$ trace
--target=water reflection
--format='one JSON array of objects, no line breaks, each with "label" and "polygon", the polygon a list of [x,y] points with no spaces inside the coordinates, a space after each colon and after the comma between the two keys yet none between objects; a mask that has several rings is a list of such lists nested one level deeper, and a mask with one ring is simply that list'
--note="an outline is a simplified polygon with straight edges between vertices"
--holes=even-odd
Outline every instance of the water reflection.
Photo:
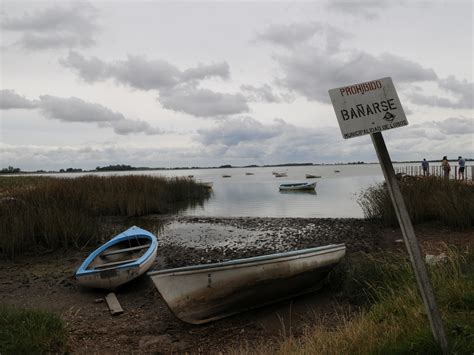
[{"label": "water reflection", "polygon": [[315,190],[280,190],[279,192],[282,194],[310,194],[315,195],[317,194]]}]

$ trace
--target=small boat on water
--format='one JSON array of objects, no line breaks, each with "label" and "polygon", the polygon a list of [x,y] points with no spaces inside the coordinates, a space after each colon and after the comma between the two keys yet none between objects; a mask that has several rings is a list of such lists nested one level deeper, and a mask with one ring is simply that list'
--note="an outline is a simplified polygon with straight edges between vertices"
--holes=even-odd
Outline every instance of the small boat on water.
[{"label": "small boat on water", "polygon": [[230,175],[222,175],[222,178],[229,178],[232,176]]},{"label": "small boat on water", "polygon": [[306,174],[305,173],[305,177],[308,179],[316,178],[320,178],[322,177],[318,175]]},{"label": "small boat on water", "polygon": [[279,186],[279,190],[282,191],[300,191],[311,190],[315,190],[316,185],[316,181],[311,183],[292,183],[282,184]]},{"label": "small boat on water", "polygon": [[254,175],[254,173],[248,172],[246,172],[245,175]]},{"label": "small boat on water", "polygon": [[157,251],[157,239],[153,234],[136,226],[134,226],[119,234],[92,252],[85,260],[76,272],[75,276],[79,284],[89,287],[112,290],[140,276],[150,268],[156,257]]},{"label": "small boat on water", "polygon": [[151,271],[147,273],[173,313],[180,319],[190,324],[201,324],[236,314],[251,309],[266,305],[316,290],[322,287],[324,278],[337,264],[344,257],[346,248],[344,244],[333,244],[324,246],[306,249],[216,263],[190,266],[158,271]]},{"label": "small boat on water", "polygon": [[334,170],[334,173],[340,173],[340,170]]},{"label": "small boat on water", "polygon": [[287,177],[287,173],[285,172],[281,173],[275,173],[274,176],[278,178],[279,177]]}]

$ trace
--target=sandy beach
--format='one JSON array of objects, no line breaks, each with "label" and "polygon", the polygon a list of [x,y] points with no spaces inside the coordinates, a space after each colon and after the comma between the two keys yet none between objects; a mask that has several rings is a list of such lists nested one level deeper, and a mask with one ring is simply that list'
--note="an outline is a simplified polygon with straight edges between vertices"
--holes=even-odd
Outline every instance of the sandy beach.
[{"label": "sandy beach", "polygon": [[[241,347],[280,337],[283,333],[297,335],[309,324],[335,322],[331,316],[336,310],[350,312],[355,310],[327,288],[318,292],[203,325],[189,325],[178,320],[170,311],[148,277],[141,277],[116,291],[116,295],[124,310],[123,314],[112,316],[103,300],[107,292],[87,289],[78,286],[73,276],[76,269],[93,248],[81,251],[45,251],[42,255],[20,257],[13,262],[5,259],[0,260],[0,288],[1,302],[25,308],[45,309],[60,314],[67,324],[69,337],[68,346],[71,353],[174,353],[218,353],[226,347]],[[150,216],[133,221],[144,228],[159,224],[162,230],[158,236],[159,244],[158,258],[153,268],[158,269],[213,262],[305,248],[333,243],[345,243],[347,247],[347,259],[388,250],[400,252],[400,258],[407,257],[399,228],[383,227],[361,219],[238,218],[215,218],[163,216]],[[415,226],[416,232],[424,253],[438,254],[448,245],[474,246],[473,230],[455,231],[434,223]]]}]

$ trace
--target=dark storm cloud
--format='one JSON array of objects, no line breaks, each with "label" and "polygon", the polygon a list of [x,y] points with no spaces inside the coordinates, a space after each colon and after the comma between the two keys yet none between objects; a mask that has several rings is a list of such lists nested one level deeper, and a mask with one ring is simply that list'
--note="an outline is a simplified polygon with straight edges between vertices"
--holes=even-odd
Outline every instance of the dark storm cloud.
[{"label": "dark storm cloud", "polygon": [[4,110],[13,109],[29,109],[37,107],[37,102],[29,100],[24,97],[19,95],[13,90],[4,89],[0,91],[0,109]]},{"label": "dark storm cloud", "polygon": [[95,8],[89,4],[80,2],[82,3],[72,3],[68,5],[56,5],[45,9],[33,11],[25,11],[23,15],[18,17],[11,17],[5,14],[1,19],[1,30],[13,32],[20,36],[15,45],[28,49],[37,50],[53,48],[62,48],[85,47],[92,45],[95,42],[93,37],[98,28],[97,23],[97,12]]}]

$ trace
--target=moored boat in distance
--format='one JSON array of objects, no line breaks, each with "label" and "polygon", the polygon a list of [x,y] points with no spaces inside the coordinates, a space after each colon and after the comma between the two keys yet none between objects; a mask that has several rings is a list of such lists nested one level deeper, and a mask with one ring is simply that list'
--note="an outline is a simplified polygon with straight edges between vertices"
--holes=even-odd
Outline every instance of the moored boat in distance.
[{"label": "moored boat in distance", "polygon": [[277,177],[287,177],[287,173],[285,172],[281,172],[283,173],[274,173],[274,176]]},{"label": "moored boat in distance", "polygon": [[153,234],[136,226],[134,226],[119,234],[92,252],[84,261],[76,272],[75,276],[79,284],[88,287],[112,290],[136,278],[141,275],[149,269],[155,260],[157,252],[157,239]]},{"label": "moored boat in distance", "polygon": [[316,186],[316,182],[311,182],[313,183],[292,183],[282,184],[279,186],[279,190],[282,191],[300,191],[311,190],[315,190]]},{"label": "moored boat in distance", "polygon": [[229,178],[232,176],[230,175],[224,175],[226,174],[222,175],[222,178]]},{"label": "moored boat in distance", "polygon": [[318,175],[306,174],[305,173],[305,177],[308,179],[316,178],[320,178],[322,177]]},{"label": "moored boat in distance", "polygon": [[197,265],[158,271],[151,271],[147,273],[172,311],[179,319],[192,324],[201,324],[236,314],[245,311],[316,290],[322,287],[322,281],[329,272],[345,256],[345,244],[332,244],[324,246],[300,250],[209,264]]},{"label": "moored boat in distance", "polygon": [[246,172],[245,175],[254,175],[254,173],[248,172]]}]

